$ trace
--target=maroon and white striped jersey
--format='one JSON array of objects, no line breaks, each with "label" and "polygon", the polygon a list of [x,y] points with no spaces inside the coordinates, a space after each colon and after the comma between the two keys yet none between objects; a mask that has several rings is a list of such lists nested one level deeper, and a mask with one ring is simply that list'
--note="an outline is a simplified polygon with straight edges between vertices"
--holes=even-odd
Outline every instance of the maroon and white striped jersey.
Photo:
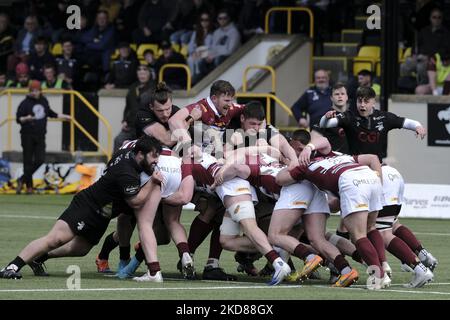
[{"label": "maroon and white striped jersey", "polygon": [[206,153],[202,153],[202,158],[200,163],[192,161],[191,167],[192,169],[192,174],[197,187],[201,188],[206,189],[214,183],[214,177],[222,165],[217,163],[217,159],[210,155]]},{"label": "maroon and white striped jersey", "polygon": [[246,157],[246,163],[250,169],[250,176],[245,180],[249,181],[252,186],[256,187],[263,193],[269,197],[273,199],[277,200],[281,191],[281,187],[275,182],[275,178],[278,173],[287,166],[282,165],[273,158],[267,155],[263,154],[255,157]]},{"label": "maroon and white striped jersey", "polygon": [[191,104],[186,107],[189,113],[195,108],[199,109],[202,113],[201,121],[205,124],[214,127],[219,130],[224,130],[226,126],[230,123],[231,119],[240,116],[244,108],[244,105],[233,103],[227,111],[226,115],[219,115],[216,109],[209,98],[203,99],[195,103]]},{"label": "maroon and white striped jersey", "polygon": [[289,171],[289,172],[293,179],[298,180],[306,179],[315,184],[318,188],[330,191],[337,195],[339,192],[339,177],[346,171],[364,166],[357,163],[357,156],[343,155],[336,155],[329,157],[315,157],[308,166],[299,166]]}]

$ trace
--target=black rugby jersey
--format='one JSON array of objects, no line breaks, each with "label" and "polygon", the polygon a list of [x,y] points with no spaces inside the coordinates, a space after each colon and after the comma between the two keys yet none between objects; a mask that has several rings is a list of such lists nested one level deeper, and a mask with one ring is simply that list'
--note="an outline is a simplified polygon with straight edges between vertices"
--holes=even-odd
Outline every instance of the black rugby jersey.
[{"label": "black rugby jersey", "polygon": [[405,119],[392,113],[378,110],[374,110],[372,114],[366,118],[353,113],[352,110],[337,114],[338,126],[343,128],[345,132],[349,146],[349,154],[355,155],[360,154],[374,154],[378,156],[380,161],[386,156],[387,150],[387,136],[389,131],[393,129],[399,129],[403,127]]},{"label": "black rugby jersey", "polygon": [[[141,106],[138,110],[137,112],[135,125],[136,127],[136,131],[137,137],[139,137],[144,134],[144,129],[149,126],[155,123],[159,123],[161,124],[168,130],[170,129],[168,123],[161,123],[157,116],[154,113],[148,106]],[[170,117],[171,117],[180,109],[178,106],[172,105],[172,111]]]},{"label": "black rugby jersey", "polygon": [[137,195],[140,190],[140,173],[143,171],[136,161],[134,152],[132,148],[118,150],[108,163],[104,172],[100,179],[88,188],[81,191],[75,197],[87,204],[94,210],[107,217],[110,212],[103,212],[106,210],[105,206],[110,205],[113,201],[119,203],[130,197]]}]

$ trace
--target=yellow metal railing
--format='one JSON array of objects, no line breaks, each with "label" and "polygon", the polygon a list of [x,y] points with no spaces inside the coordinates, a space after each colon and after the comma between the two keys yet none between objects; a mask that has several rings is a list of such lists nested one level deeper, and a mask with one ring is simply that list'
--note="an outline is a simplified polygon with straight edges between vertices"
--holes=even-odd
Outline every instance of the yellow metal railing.
[{"label": "yellow metal railing", "polygon": [[[103,154],[107,156],[108,160],[111,158],[112,144],[112,133],[111,126],[107,120],[96,110],[88,100],[77,91],[73,90],[55,89],[44,89],[43,94],[49,93],[50,94],[70,94],[70,113],[71,119],[69,120],[70,124],[70,139],[69,150],[73,155],[75,152],[75,127],[79,129]],[[75,118],[75,96],[82,101],[85,106],[106,126],[107,132],[107,146],[105,149]],[[30,91],[26,89],[6,89],[0,92],[0,96],[7,95],[7,118],[0,122],[0,127],[7,123],[7,145],[5,150],[12,150],[12,123],[16,120],[12,112],[12,94],[26,94]],[[95,152],[82,152],[83,155],[96,154]],[[56,120],[48,119],[51,121],[62,121],[60,120]]]},{"label": "yellow metal railing", "polygon": [[[276,103],[280,105],[282,108],[289,116],[295,118],[290,108],[282,101],[275,95],[270,93],[255,93],[244,92],[240,93],[235,93],[237,98],[266,98],[266,120],[267,124],[272,124],[271,113],[271,102],[272,100]],[[287,127],[278,126],[277,124],[277,128],[284,131],[294,131],[300,128],[297,126],[293,127],[285,126]]]},{"label": "yellow metal railing", "polygon": [[278,12],[283,11],[287,12],[287,35],[292,33],[292,11],[301,12],[306,12],[309,17],[309,36],[311,40],[310,51],[310,56],[309,60],[310,64],[309,69],[309,78],[312,78],[313,74],[313,68],[312,59],[314,52],[314,17],[313,13],[309,8],[303,7],[272,7],[266,12],[265,19],[265,33],[268,34],[269,32],[269,23],[270,15],[274,12]]},{"label": "yellow metal railing", "polygon": [[181,68],[185,70],[186,71],[187,79],[187,86],[186,90],[188,93],[191,89],[191,73],[190,68],[185,64],[169,63],[164,65],[163,65],[159,71],[158,82],[162,82],[163,80],[164,71],[169,68]]},{"label": "yellow metal railing", "polygon": [[243,75],[243,86],[242,88],[243,92],[247,92],[247,75],[249,70],[254,69],[259,69],[268,70],[271,74],[271,92],[274,93],[276,92],[276,75],[275,71],[272,66],[262,65],[250,65],[245,68]]},{"label": "yellow metal railing", "polygon": [[302,12],[306,12],[309,16],[310,20],[309,37],[313,39],[314,31],[314,17],[313,13],[309,8],[303,7],[271,7],[267,12],[265,16],[265,33],[268,34],[269,32],[269,21],[270,15],[274,12],[280,11],[284,11],[287,12],[287,34],[291,34],[292,32],[292,13],[293,11]]}]

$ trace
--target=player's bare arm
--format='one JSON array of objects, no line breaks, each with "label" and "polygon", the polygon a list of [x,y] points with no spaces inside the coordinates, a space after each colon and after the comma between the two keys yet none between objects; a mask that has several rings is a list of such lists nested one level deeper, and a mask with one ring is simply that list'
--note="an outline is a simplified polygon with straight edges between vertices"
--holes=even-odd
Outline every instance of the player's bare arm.
[{"label": "player's bare arm", "polygon": [[327,154],[331,152],[331,146],[327,138],[326,138],[322,136],[316,136],[310,140],[312,141],[306,145],[303,149],[299,156],[299,161],[300,165],[305,165],[305,166],[309,165],[312,151],[316,150],[320,153],[323,154]]},{"label": "player's bare arm", "polygon": [[285,168],[278,173],[275,180],[277,184],[281,186],[285,186],[290,185],[296,182],[296,181],[291,175],[288,168]]},{"label": "player's bare arm", "polygon": [[186,205],[187,204],[191,201],[193,195],[194,189],[195,184],[192,175],[191,175],[184,177],[177,191],[168,197],[162,200],[165,203],[174,206]]},{"label": "player's bare arm", "polygon": [[280,134],[277,134],[271,138],[269,142],[271,146],[279,150],[284,158],[284,160],[287,160],[288,168],[291,169],[299,165],[299,161],[296,154],[295,150],[291,147],[289,143],[284,136]]},{"label": "player's bare arm", "polygon": [[145,128],[144,131],[147,135],[152,136],[159,140],[163,145],[170,147],[174,146],[176,143],[176,141],[172,139],[172,135],[170,131],[165,128],[162,124],[158,123],[154,123]]},{"label": "player's bare arm", "polygon": [[376,172],[382,183],[382,173],[381,164],[378,158],[378,156],[371,154],[364,154],[362,155],[358,155],[357,160],[358,163],[360,164],[369,166],[372,170]]},{"label": "player's bare arm", "polygon": [[132,208],[134,209],[138,209],[142,208],[146,201],[150,193],[154,191],[156,189],[160,189],[160,184],[162,181],[162,176],[160,172],[159,171],[155,171],[152,175],[151,183],[146,183],[135,196],[131,197],[128,199],[126,199],[127,204]]}]

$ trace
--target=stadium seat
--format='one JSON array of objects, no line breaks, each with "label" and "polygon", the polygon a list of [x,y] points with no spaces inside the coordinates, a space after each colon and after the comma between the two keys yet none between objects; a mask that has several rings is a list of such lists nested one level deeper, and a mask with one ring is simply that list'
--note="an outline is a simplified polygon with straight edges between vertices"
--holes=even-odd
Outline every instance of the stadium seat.
[{"label": "stadium seat", "polygon": [[[370,71],[375,71],[377,66],[376,65],[380,60],[380,51],[381,51],[379,46],[363,46],[359,49],[358,56],[353,59],[353,75],[357,75],[361,70],[366,69]],[[379,72],[376,73],[379,75]]]},{"label": "stadium seat", "polygon": [[323,45],[323,55],[326,56],[336,56],[353,57],[357,55],[358,51],[357,44],[355,43],[342,43],[328,42],[324,42]]},{"label": "stadium seat", "polygon": [[401,63],[405,62],[406,58],[410,57],[412,54],[412,47],[408,47],[403,50],[405,51],[403,51],[401,56],[399,56],[399,62]]},{"label": "stadium seat", "polygon": [[361,43],[363,32],[363,30],[361,29],[343,29],[341,32],[341,42],[346,43]]},{"label": "stadium seat", "polygon": [[172,47],[175,52],[180,52],[181,47],[180,44],[176,43],[172,43]]},{"label": "stadium seat", "polygon": [[158,56],[159,54],[158,49],[158,45],[156,44],[143,44],[139,45],[139,46],[137,50],[137,55],[139,60],[143,59],[143,54],[145,50],[150,49],[155,53],[155,56]]},{"label": "stadium seat", "polygon": [[[347,77],[348,67],[348,59],[345,57],[319,57],[315,56],[312,58],[313,62],[313,70],[323,69],[329,71],[330,75],[330,80],[333,82],[343,81]],[[313,79],[310,80],[313,81]]]},{"label": "stadium seat", "polygon": [[185,45],[182,45],[179,52],[186,58],[188,57],[188,45],[184,44]]},{"label": "stadium seat", "polygon": [[57,56],[62,54],[62,44],[60,43],[55,43],[51,48],[51,53],[53,56]]},{"label": "stadium seat", "polygon": [[118,59],[119,55],[119,50],[117,49],[115,49],[113,53],[112,53],[110,57],[111,61],[113,61],[117,59]]},{"label": "stadium seat", "polygon": [[358,52],[358,57],[366,57],[379,58],[380,56],[381,51],[380,47],[376,46],[361,46]]}]

